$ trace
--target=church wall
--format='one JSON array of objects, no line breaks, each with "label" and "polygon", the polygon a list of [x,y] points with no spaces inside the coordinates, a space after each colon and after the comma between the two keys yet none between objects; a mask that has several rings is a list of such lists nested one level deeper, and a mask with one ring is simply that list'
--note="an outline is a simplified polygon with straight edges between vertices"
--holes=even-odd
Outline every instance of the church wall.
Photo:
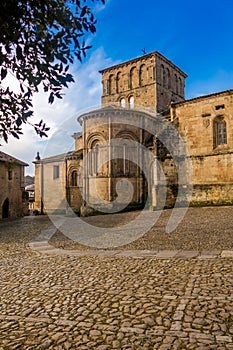
[{"label": "church wall", "polygon": [[[183,135],[187,145],[187,154],[191,157],[193,169],[192,183],[194,187],[193,192],[192,205],[203,204],[226,204],[232,202],[233,174],[233,137],[232,133],[233,125],[233,92],[229,91],[200,98],[198,98],[179,105],[175,108],[175,117],[179,122],[179,130],[181,135]],[[226,142],[222,144],[217,144],[216,139],[215,120],[226,121]]]},{"label": "church wall", "polygon": [[157,108],[157,112],[164,112],[168,110],[170,106],[171,101],[175,102],[184,101],[184,91],[185,81],[186,75],[182,72],[170,62],[166,60],[162,57],[158,56],[156,60],[156,92]]},{"label": "church wall", "polygon": [[[64,161],[58,161],[57,160],[48,162],[43,161],[36,163],[35,179],[36,177],[35,186],[35,209],[40,212],[42,211],[48,213],[57,213],[62,212],[63,214],[66,210],[66,203],[65,199],[66,193],[66,165]],[[42,206],[41,199],[43,203]]]},{"label": "church wall", "polygon": [[74,155],[67,159],[67,164],[66,168],[67,174],[67,200],[71,209],[76,213],[79,214],[83,201],[83,160],[80,158],[79,160],[76,156],[75,158],[75,152]]},{"label": "church wall", "polygon": [[83,148],[83,141],[82,137],[78,137],[80,138],[75,139],[75,150],[77,151],[81,151]]}]

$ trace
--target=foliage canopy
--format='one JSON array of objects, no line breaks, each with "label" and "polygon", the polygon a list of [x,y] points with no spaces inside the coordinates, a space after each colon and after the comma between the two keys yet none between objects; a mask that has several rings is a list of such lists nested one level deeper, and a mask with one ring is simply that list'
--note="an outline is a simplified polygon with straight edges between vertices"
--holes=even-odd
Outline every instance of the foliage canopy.
[{"label": "foliage canopy", "polygon": [[[49,94],[48,102],[52,104],[55,98],[62,99],[62,88],[67,87],[69,83],[74,82],[74,78],[69,72],[69,64],[73,63],[76,57],[80,62],[87,51],[91,46],[86,46],[83,38],[86,33],[94,34],[96,30],[96,21],[88,2],[100,1],[104,4],[106,0],[23,0],[19,1],[11,0],[1,0],[0,5],[0,90],[1,97],[0,102],[0,140],[4,139],[7,143],[9,135],[19,138],[22,133],[22,123],[31,124],[41,137],[46,135],[48,128],[42,120],[36,124],[30,123],[30,118],[33,114],[32,98],[34,93],[38,92],[39,86],[43,86],[43,90]],[[3,80],[10,74],[16,77],[20,85],[20,92],[15,92],[9,86],[5,88]]]}]

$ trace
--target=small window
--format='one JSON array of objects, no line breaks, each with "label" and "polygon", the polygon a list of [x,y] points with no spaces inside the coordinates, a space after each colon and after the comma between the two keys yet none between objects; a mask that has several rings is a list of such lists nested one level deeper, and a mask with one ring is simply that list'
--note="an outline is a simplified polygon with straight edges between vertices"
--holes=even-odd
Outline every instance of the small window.
[{"label": "small window", "polygon": [[129,99],[129,108],[134,108],[134,96],[131,96]]},{"label": "small window", "polygon": [[174,84],[174,90],[177,95],[178,93],[178,78],[176,74],[174,76],[174,82],[175,86]]},{"label": "small window", "polygon": [[12,176],[13,178],[12,174],[12,170],[8,170],[8,180],[12,180]]},{"label": "small window", "polygon": [[170,71],[167,67],[167,77],[168,89],[171,89],[171,78]]},{"label": "small window", "polygon": [[54,167],[53,165],[53,179],[55,179],[59,178],[59,166],[55,165]]},{"label": "small window", "polygon": [[203,113],[202,116],[203,118],[208,117],[212,116],[211,115],[210,113]]},{"label": "small window", "polygon": [[222,118],[224,117],[219,117],[215,119],[214,124],[214,147],[227,144],[227,126],[225,120]]},{"label": "small window", "polygon": [[118,72],[116,78],[116,93],[118,93],[122,90],[122,86],[120,85],[122,85],[122,81],[120,80],[122,80],[122,76],[121,72]]},{"label": "small window", "polygon": [[146,84],[147,82],[147,73],[146,66],[147,65],[143,64],[140,66],[139,73],[139,86],[142,86]]},{"label": "small window", "polygon": [[124,98],[123,97],[120,101],[120,106],[124,108],[125,108],[126,104],[126,102]]},{"label": "small window", "polygon": [[109,95],[113,94],[114,79],[113,75],[111,75],[110,74],[108,83],[109,85],[108,89]]},{"label": "small window", "polygon": [[217,145],[227,144],[225,143],[227,143],[226,126],[226,122],[224,121],[217,123]]},{"label": "small window", "polygon": [[71,186],[75,186],[75,188],[78,184],[78,176],[77,171],[73,171],[72,173],[71,180]]},{"label": "small window", "polygon": [[221,105],[219,105],[215,106],[215,110],[218,110],[226,108],[225,107],[225,105],[223,104]]}]

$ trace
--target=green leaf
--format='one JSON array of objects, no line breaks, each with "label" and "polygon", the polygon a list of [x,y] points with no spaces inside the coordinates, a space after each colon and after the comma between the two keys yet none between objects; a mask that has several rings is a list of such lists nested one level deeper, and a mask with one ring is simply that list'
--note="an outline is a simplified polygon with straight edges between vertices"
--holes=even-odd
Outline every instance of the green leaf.
[{"label": "green leaf", "polygon": [[84,6],[81,12],[80,17],[84,17],[88,10],[88,7],[86,6]]},{"label": "green leaf", "polygon": [[6,77],[7,73],[7,69],[3,68],[1,70],[1,78],[2,80]]},{"label": "green leaf", "polygon": [[12,131],[11,130],[11,134],[16,138],[19,139],[19,136],[16,132]]},{"label": "green leaf", "polygon": [[18,119],[17,117],[16,124],[18,127],[22,125],[22,119],[19,117]]},{"label": "green leaf", "polygon": [[16,48],[16,55],[18,60],[22,60],[23,59],[23,55],[21,46],[19,44]]},{"label": "green leaf", "polygon": [[54,101],[54,96],[52,92],[49,97],[48,101],[51,105]]}]

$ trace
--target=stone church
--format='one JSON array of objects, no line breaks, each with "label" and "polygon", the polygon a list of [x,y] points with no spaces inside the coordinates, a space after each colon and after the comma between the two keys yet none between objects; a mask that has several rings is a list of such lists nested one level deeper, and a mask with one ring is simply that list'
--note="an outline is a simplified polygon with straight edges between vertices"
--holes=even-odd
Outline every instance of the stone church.
[{"label": "stone church", "polygon": [[[139,208],[145,205],[152,209],[171,207],[179,200],[178,204],[203,205],[215,205],[232,204],[233,200],[233,89],[186,100],[184,94],[186,74],[178,67],[158,52],[154,52],[102,70],[102,108],[90,112],[77,117],[83,131],[72,134],[75,141],[75,151],[43,159],[38,154],[35,161],[35,208],[40,211],[53,212],[66,212],[71,209],[81,215],[89,215],[96,211],[111,212],[118,211],[124,208]],[[184,191],[184,196],[179,196],[179,190]],[[185,176],[180,170],[185,168]],[[181,151],[180,144],[184,146]]]}]

